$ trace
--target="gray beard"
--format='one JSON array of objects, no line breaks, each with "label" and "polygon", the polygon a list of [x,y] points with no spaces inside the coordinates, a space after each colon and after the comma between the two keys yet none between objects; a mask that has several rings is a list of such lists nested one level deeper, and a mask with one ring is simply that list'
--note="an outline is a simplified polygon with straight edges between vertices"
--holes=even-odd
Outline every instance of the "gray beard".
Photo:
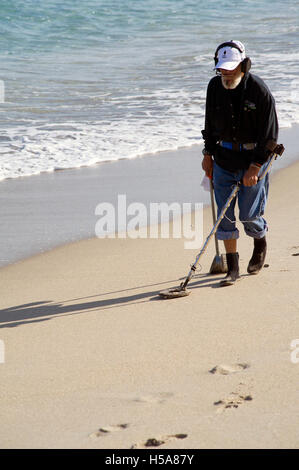
[{"label": "gray beard", "polygon": [[221,76],[222,85],[223,85],[225,89],[235,89],[240,83],[242,79],[242,75],[233,80],[223,78],[225,77],[223,76]]}]

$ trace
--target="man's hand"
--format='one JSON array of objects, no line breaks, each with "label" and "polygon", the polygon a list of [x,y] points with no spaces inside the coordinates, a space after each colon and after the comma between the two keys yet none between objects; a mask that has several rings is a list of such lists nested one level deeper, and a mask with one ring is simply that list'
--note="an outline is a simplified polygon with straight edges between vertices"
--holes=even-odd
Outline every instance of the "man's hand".
[{"label": "man's hand", "polygon": [[213,170],[213,160],[211,155],[209,154],[205,154],[203,159],[202,162],[202,167],[205,172],[205,173],[208,178],[212,178]]},{"label": "man's hand", "polygon": [[245,173],[243,178],[243,182],[244,186],[254,186],[258,181],[258,175],[260,168],[256,166],[252,165],[250,165],[248,169]]}]

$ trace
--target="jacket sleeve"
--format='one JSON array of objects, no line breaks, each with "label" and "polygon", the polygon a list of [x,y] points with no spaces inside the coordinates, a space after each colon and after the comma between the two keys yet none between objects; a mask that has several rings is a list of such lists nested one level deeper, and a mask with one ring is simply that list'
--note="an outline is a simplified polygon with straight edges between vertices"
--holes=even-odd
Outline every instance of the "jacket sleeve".
[{"label": "jacket sleeve", "polygon": [[208,85],[207,90],[206,100],[205,117],[205,129],[201,131],[203,136],[204,142],[204,146],[206,150],[210,155],[214,155],[216,146],[216,139],[213,135],[213,120],[212,116],[213,112],[213,80],[211,80]]},{"label": "jacket sleeve", "polygon": [[271,153],[271,144],[273,149],[273,143],[276,143],[278,138],[278,121],[275,106],[275,101],[271,93],[268,91],[267,93],[263,93],[259,104],[258,117],[258,131],[257,146],[254,151],[253,161],[261,165],[265,163],[268,159]]}]

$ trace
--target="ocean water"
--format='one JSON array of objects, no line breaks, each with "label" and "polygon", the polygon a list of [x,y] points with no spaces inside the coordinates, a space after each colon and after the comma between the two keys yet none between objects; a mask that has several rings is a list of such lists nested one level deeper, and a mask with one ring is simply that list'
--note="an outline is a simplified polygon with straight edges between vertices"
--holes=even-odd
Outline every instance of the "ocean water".
[{"label": "ocean water", "polygon": [[99,162],[133,158],[150,153],[190,146],[200,142],[204,119],[205,95],[208,82],[214,73],[213,66],[214,51],[219,43],[231,39],[241,40],[245,44],[247,54],[253,60],[252,72],[261,76],[269,86],[275,98],[281,127],[288,127],[299,121],[299,1],[257,0],[230,1],[218,0],[101,0],[2,0],[0,6],[0,24],[1,34],[0,63],[0,179],[20,177],[67,168],[93,165]]}]

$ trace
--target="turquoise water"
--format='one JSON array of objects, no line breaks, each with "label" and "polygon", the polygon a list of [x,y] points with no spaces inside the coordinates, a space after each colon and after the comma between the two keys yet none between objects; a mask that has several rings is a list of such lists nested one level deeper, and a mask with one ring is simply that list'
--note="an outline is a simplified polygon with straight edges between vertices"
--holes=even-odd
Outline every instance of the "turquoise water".
[{"label": "turquoise water", "polygon": [[298,1],[261,1],[141,0],[80,0],[66,0],[62,3],[56,0],[3,0],[0,6],[1,47],[0,52],[1,68],[0,77],[5,87],[4,102],[0,104],[0,179],[34,174],[59,168],[70,168],[123,158],[132,158],[148,153],[188,146],[200,142],[203,123],[206,86],[213,73],[213,55],[218,44],[229,39],[240,39],[244,44],[253,64],[252,71],[262,77],[270,87],[276,100],[280,125],[286,127],[299,120],[299,66]]}]

